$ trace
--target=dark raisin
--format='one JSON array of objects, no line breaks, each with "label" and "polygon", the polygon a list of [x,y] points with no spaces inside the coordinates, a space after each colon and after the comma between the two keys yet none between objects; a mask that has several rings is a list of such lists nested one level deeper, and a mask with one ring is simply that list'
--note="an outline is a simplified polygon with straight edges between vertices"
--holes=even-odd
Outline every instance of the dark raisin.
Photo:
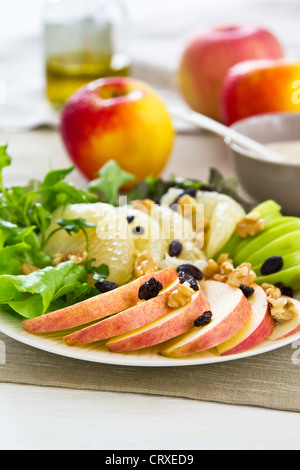
[{"label": "dark raisin", "polygon": [[194,321],[194,326],[197,327],[202,327],[207,325],[211,323],[212,319],[212,315],[213,316],[211,311],[207,311],[200,316]]},{"label": "dark raisin", "polygon": [[262,266],[261,270],[261,274],[265,276],[265,275],[269,275],[277,273],[282,270],[282,269],[284,265],[284,261],[282,257],[280,256],[272,256],[266,260]]},{"label": "dark raisin", "polygon": [[178,267],[177,270],[178,273],[183,272],[189,274],[197,280],[201,280],[203,279],[203,275],[201,271],[195,266],[190,264],[183,264]]},{"label": "dark raisin", "polygon": [[198,291],[199,289],[199,285],[195,278],[193,277],[189,274],[182,271],[180,272],[179,273],[179,280],[182,285],[184,282],[188,282],[189,283],[191,288],[195,291]]},{"label": "dark raisin", "polygon": [[288,297],[293,298],[294,296],[294,291],[292,287],[284,285],[283,283],[278,283],[274,286],[280,289],[282,295]]},{"label": "dark raisin", "polygon": [[157,197],[153,197],[151,200],[157,205],[161,204],[160,203],[159,199]]},{"label": "dark raisin", "polygon": [[140,226],[136,226],[133,230],[133,234],[136,235],[143,235],[145,232],[144,228]]},{"label": "dark raisin", "polygon": [[241,286],[240,284],[240,289],[243,293],[246,298],[249,298],[254,294],[255,290],[253,287],[250,287],[242,284]]},{"label": "dark raisin", "polygon": [[130,224],[134,221],[135,217],[136,216],[131,215],[129,216],[127,216],[128,225],[129,224]]},{"label": "dark raisin", "polygon": [[149,300],[158,296],[158,294],[162,291],[163,287],[163,285],[153,277],[151,279],[141,286],[139,290],[138,297],[141,300]]},{"label": "dark raisin", "polygon": [[202,185],[200,189],[201,191],[210,192],[214,192],[215,190],[212,186],[208,185],[204,185],[203,186]]},{"label": "dark raisin", "polygon": [[103,281],[101,282],[97,282],[95,285],[96,289],[100,292],[103,293],[109,292],[118,288],[118,285],[115,283],[113,282]]},{"label": "dark raisin", "polygon": [[188,188],[182,192],[172,203],[170,206],[171,209],[175,210],[177,209],[177,205],[179,201],[184,195],[188,195],[191,197],[195,198],[197,193],[197,190],[194,188]]},{"label": "dark raisin", "polygon": [[174,240],[170,243],[169,248],[169,255],[172,257],[176,257],[180,256],[181,253],[183,249],[182,243],[181,242],[177,240]]},{"label": "dark raisin", "polygon": [[196,197],[197,191],[195,188],[188,188],[184,191],[184,195],[188,195],[194,198]]}]

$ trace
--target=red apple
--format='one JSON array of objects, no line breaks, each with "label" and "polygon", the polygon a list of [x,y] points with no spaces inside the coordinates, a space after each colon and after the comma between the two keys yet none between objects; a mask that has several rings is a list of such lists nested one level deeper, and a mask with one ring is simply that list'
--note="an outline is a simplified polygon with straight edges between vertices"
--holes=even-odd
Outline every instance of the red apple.
[{"label": "red apple", "polygon": [[136,176],[136,179],[142,181],[149,175],[158,176],[168,160],[173,146],[174,132],[172,121],[163,101],[151,87],[145,83],[131,78],[117,77],[97,80],[78,90],[67,102],[62,112],[61,131],[62,137],[69,155],[81,172],[90,179],[95,178],[100,168],[110,160],[115,160],[126,171]]},{"label": "red apple", "polygon": [[162,283],[164,288],[168,286],[177,279],[178,275],[174,268],[167,268],[163,270],[146,275],[114,290],[65,308],[36,318],[25,320],[23,323],[23,328],[30,333],[41,333],[59,331],[81,326],[107,317],[134,306],[139,302],[138,294],[140,286],[153,277]]},{"label": "red apple", "polygon": [[275,322],[271,316],[266,292],[259,285],[253,285],[255,292],[249,299],[252,310],[251,318],[244,328],[235,336],[227,341],[217,346],[217,350],[221,356],[225,356],[233,354],[241,353],[253,348],[268,338],[272,333],[275,326]]},{"label": "red apple", "polygon": [[300,332],[300,304],[299,300],[288,298],[286,298],[294,304],[295,309],[297,313],[294,318],[288,321],[281,323],[276,324],[274,331],[268,339],[272,341],[277,341],[285,339],[290,337]]},{"label": "red apple", "polygon": [[224,283],[213,281],[207,281],[202,284],[204,294],[208,301],[211,311],[213,315],[211,323],[200,328],[196,327],[192,329],[178,339],[171,342],[171,344],[164,349],[161,354],[168,357],[181,357],[204,351],[213,348],[235,336],[247,323],[251,316],[251,307],[249,302],[240,289],[234,288]]},{"label": "red apple", "polygon": [[223,81],[228,70],[234,65],[242,61],[258,59],[275,59],[283,57],[283,49],[276,37],[270,32],[260,27],[249,24],[234,26],[214,27],[194,32],[188,40],[182,55],[178,72],[179,88],[186,101],[193,110],[206,115],[216,120],[223,120],[220,111],[221,89]]},{"label": "red apple", "polygon": [[82,344],[87,344],[114,337],[132,331],[158,319],[167,314],[172,310],[168,305],[168,299],[171,293],[178,288],[178,281],[174,281],[174,283],[163,291],[160,295],[147,301],[143,301],[134,306],[115,315],[109,317],[101,321],[69,335],[64,338],[64,341],[70,346]]},{"label": "red apple", "polygon": [[281,59],[279,60],[252,60],[243,62],[232,67],[228,72],[224,80],[222,88],[221,107],[221,112],[224,122],[228,125],[245,118],[260,114],[276,112],[300,112],[299,90],[300,62],[287,59]]},{"label": "red apple", "polygon": [[174,310],[170,309],[168,313],[154,321],[142,327],[123,335],[111,339],[106,345],[111,352],[127,352],[147,348],[159,344],[183,334],[193,328],[195,320],[202,314],[210,309],[210,306],[201,287],[193,296],[192,302],[180,308]]}]

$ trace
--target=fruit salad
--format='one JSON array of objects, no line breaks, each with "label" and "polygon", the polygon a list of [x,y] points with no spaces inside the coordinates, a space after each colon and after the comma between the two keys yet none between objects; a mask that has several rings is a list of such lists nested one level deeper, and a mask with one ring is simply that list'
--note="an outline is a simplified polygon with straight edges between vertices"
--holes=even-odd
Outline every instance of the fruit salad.
[{"label": "fruit salad", "polygon": [[159,353],[170,358],[184,357],[211,349],[221,357],[247,351],[267,340],[277,341],[300,332],[300,302],[295,298],[299,289],[300,266],[299,245],[300,219],[283,215],[276,201],[269,200],[253,208],[238,196],[236,178],[225,179],[213,168],[209,182],[183,179],[173,176],[167,181],[156,178],[136,183],[128,193],[122,193],[122,187],[133,179],[114,162],[109,162],[86,189],[76,188],[67,178],[73,169],[50,171],[41,182],[33,181],[22,187],[5,187],[2,177],[3,169],[12,163],[5,146],[0,148],[1,191],[0,213],[0,304],[2,314],[17,316],[28,334],[60,333],[62,341],[71,347],[101,342],[113,353],[126,353],[159,345]]}]

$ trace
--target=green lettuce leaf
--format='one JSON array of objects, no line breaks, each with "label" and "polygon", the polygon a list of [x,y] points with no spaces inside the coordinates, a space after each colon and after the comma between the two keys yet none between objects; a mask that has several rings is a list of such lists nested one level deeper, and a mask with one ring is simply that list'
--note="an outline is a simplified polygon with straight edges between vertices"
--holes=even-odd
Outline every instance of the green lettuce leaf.
[{"label": "green lettuce leaf", "polygon": [[87,271],[82,267],[71,261],[62,263],[55,267],[48,267],[25,276],[3,275],[0,276],[0,305],[6,305],[11,308],[14,312],[26,318],[33,318],[45,314],[51,307],[51,303],[72,292],[78,288],[78,283],[85,283],[87,276]]}]

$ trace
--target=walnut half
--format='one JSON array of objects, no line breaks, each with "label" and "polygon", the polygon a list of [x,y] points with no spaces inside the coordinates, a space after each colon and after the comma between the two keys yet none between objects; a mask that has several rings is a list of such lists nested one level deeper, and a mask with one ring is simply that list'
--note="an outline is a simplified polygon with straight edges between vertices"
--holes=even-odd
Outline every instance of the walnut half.
[{"label": "walnut half", "polygon": [[158,271],[158,267],[157,263],[150,252],[148,251],[145,251],[141,252],[135,252],[136,258],[134,269],[134,275],[138,278],[150,273]]},{"label": "walnut half", "polygon": [[266,226],[267,222],[263,219],[261,218],[259,213],[257,212],[253,212],[247,215],[246,215],[244,219],[237,224],[236,231],[238,235],[242,238],[245,238],[252,237],[262,232],[262,231]]},{"label": "walnut half", "polygon": [[282,323],[290,320],[294,318],[297,314],[296,308],[289,298],[282,296],[280,289],[272,285],[268,284],[263,284],[262,287],[265,291],[267,295],[270,308],[271,315],[277,323]]},{"label": "walnut half", "polygon": [[193,290],[188,282],[184,282],[184,283],[179,285],[177,289],[171,293],[168,299],[168,306],[171,308],[176,309],[182,307],[187,304],[191,302],[193,294],[196,292]]},{"label": "walnut half", "polygon": [[87,257],[87,252],[85,251],[71,251],[67,253],[58,253],[52,256],[52,266],[56,266],[64,262],[71,261],[72,261],[79,265],[85,261]]}]

